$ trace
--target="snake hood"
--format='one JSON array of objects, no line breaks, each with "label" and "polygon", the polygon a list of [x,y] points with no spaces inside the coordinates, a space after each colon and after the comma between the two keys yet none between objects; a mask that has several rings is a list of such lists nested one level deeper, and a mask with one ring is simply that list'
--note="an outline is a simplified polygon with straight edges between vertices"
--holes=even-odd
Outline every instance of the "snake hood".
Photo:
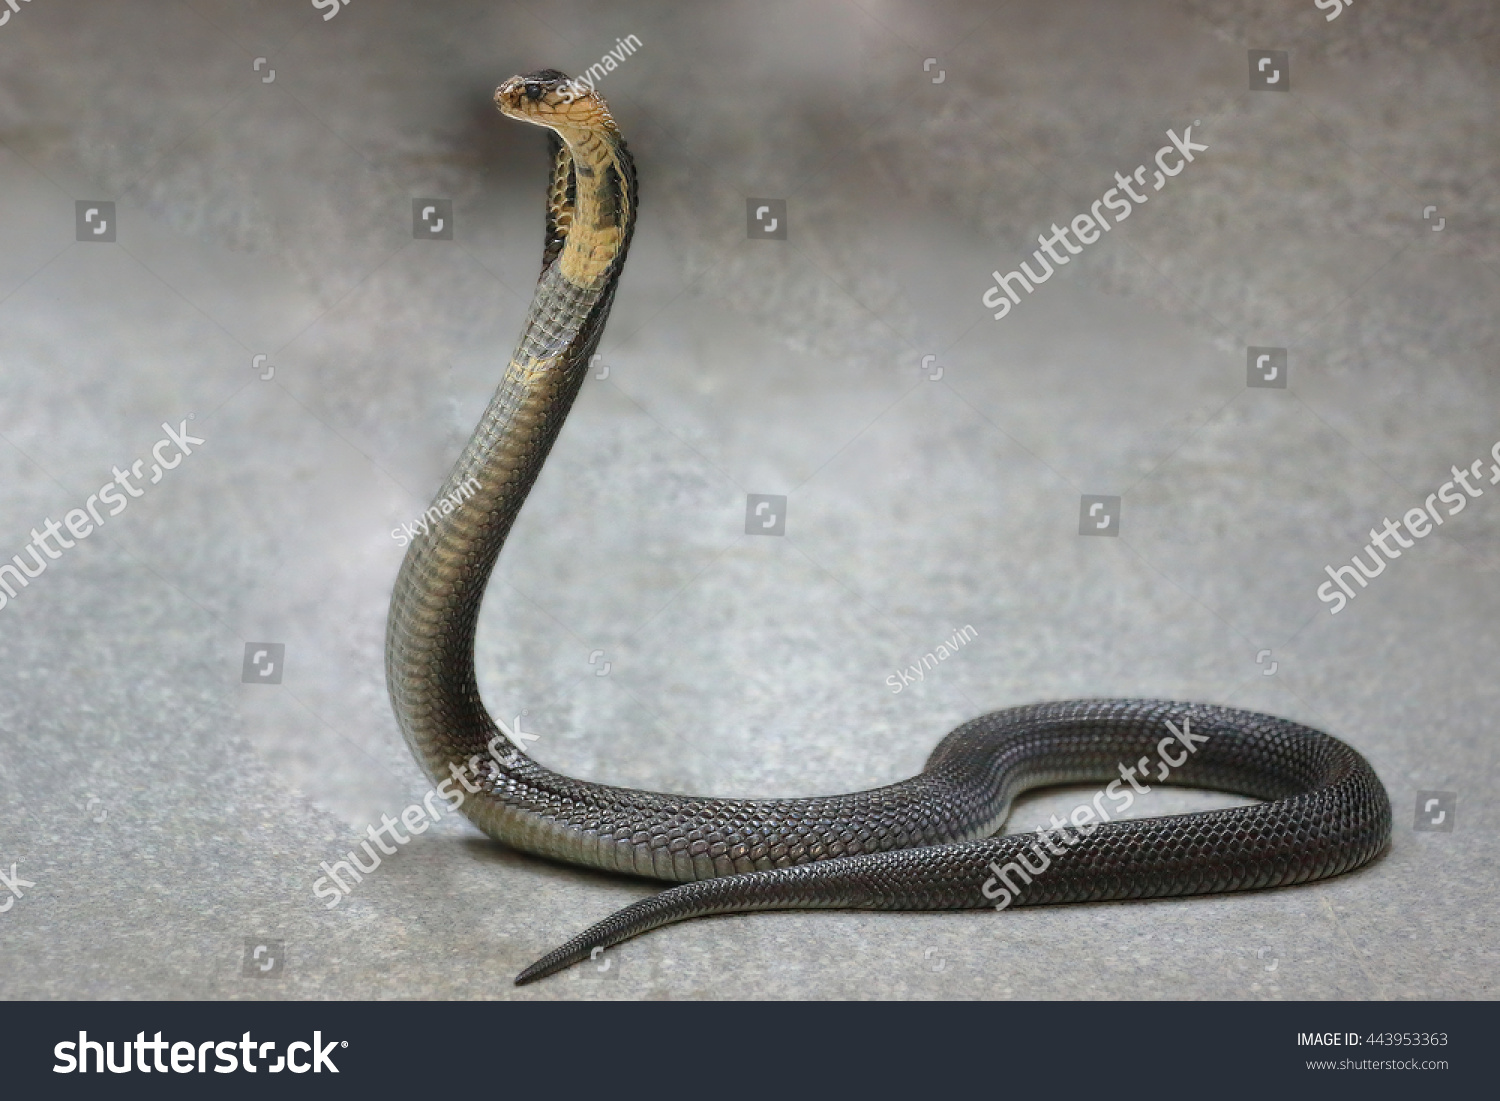
[{"label": "snake hood", "polygon": [[[555,69],[544,69],[506,80],[495,92],[494,103],[505,116],[549,129],[553,169],[548,193],[546,237],[543,258],[544,272],[558,260],[559,274],[575,287],[602,289],[617,280],[633,232],[637,187],[635,166],[606,103],[596,92]],[[596,339],[604,324],[602,314],[587,327]]]}]

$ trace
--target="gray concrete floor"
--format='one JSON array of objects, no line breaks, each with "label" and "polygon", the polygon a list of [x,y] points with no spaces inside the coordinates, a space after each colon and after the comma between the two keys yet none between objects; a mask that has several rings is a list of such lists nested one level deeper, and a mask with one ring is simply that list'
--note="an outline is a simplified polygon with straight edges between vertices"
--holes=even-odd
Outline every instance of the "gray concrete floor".
[{"label": "gray concrete floor", "polygon": [[[1310,0],[1280,3],[389,3],[355,0],[331,21],[295,2],[35,3],[0,27],[0,543],[6,558],[187,417],[204,446],[0,609],[0,863],[30,884],[0,917],[0,994],[52,998],[1483,998],[1496,996],[1496,688],[1500,491],[1489,490],[1332,617],[1314,594],[1324,572],[1500,439],[1497,84],[1500,10],[1486,1],[1350,7],[1330,23]],[[601,83],[641,168],[641,226],[602,350],[609,377],[590,380],[491,583],[478,650],[485,698],[506,719],[524,710],[540,761],[591,780],[716,795],[830,794],[907,777],[949,727],[985,709],[1079,695],[1161,695],[1249,706],[1324,726],[1367,754],[1390,790],[1397,820],[1390,852],[1367,870],[1326,883],[1240,896],[968,914],[775,914],[692,922],[621,946],[603,977],[584,969],[517,993],[510,978],[545,949],[656,886],[547,863],[504,849],[455,816],[405,845],[331,911],[312,893],[319,866],[429,790],[390,715],[382,671],[383,616],[402,550],[389,532],[424,509],[498,381],[531,291],[542,229],[543,137],[497,117],[488,96],[503,77],[547,65],[579,72],[629,33],[643,44]],[[1073,217],[1186,125],[1209,151],[999,323],[979,300],[1040,230]],[[918,686],[893,695],[885,679],[966,623],[979,637]],[[1288,389],[1246,388],[1248,345],[1289,348]],[[1289,50],[1291,92],[1249,91],[1249,49]],[[1119,538],[1079,537],[1082,494],[1123,497]],[[746,240],[748,197],[788,201],[788,241]],[[412,198],[452,199],[454,240],[413,240]],[[789,497],[784,537],[744,535],[748,493]],[[76,201],[116,203],[114,244],[75,240]],[[246,643],[285,645],[281,684],[242,684]],[[1456,793],[1452,832],[1415,830],[1418,791]],[[1229,796],[1160,790],[1141,809],[1149,814],[1230,804]],[[1010,826],[1031,829],[1080,793],[1051,791],[1024,800]],[[246,943],[281,943],[270,975],[245,976]]]}]

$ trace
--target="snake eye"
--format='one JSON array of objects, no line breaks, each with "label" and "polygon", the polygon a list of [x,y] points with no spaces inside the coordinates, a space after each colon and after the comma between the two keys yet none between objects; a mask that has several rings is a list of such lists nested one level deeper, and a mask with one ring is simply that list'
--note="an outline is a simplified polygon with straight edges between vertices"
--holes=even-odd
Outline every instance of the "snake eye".
[{"label": "snake eye", "polygon": [[538,84],[530,83],[525,86],[525,93],[528,98],[533,101],[539,100],[544,93],[544,89]]}]

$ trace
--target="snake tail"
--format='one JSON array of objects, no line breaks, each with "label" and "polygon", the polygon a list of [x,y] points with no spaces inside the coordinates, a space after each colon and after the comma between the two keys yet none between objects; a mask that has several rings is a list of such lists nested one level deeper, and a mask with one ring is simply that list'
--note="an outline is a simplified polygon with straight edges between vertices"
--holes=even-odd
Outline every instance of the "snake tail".
[{"label": "snake tail", "polygon": [[[1252,712],[1162,701],[1078,700],[994,713],[961,727],[934,751],[930,771],[971,739],[989,758],[986,768],[1005,807],[1022,790],[1063,782],[1111,782],[1066,819],[1053,818],[1052,829],[954,844],[896,850],[690,883],[636,902],[584,931],[521,972],[515,983],[522,986],[589,958],[592,953],[670,923],[716,914],[785,909],[958,910],[1211,894],[1293,885],[1342,874],[1375,858],[1387,845],[1392,819],[1387,794],[1367,760],[1346,744],[1316,729]],[[1179,785],[1228,790],[1269,800],[1256,805],[1188,814],[1109,821],[1110,807],[1133,806],[1135,790],[1166,781]],[[1132,711],[1154,705],[1177,717],[1147,728],[1128,721]]]}]

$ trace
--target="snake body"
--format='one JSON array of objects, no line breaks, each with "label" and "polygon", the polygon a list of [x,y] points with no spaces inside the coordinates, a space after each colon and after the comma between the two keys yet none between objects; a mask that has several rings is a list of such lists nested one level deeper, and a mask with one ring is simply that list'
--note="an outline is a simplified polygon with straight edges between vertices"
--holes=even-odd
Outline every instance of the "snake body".
[{"label": "snake body", "polygon": [[[539,765],[491,718],[480,699],[474,665],[474,640],[481,600],[497,556],[579,390],[609,313],[634,228],[637,196],[635,167],[603,99],[551,69],[507,80],[494,95],[502,114],[548,128],[553,155],[542,271],[520,341],[503,380],[437,499],[476,483],[480,487],[408,549],[394,589],[387,628],[386,675],[397,720],[417,760],[437,780],[472,770],[476,789],[461,808],[485,833],[517,849],[567,862],[683,884],[627,907],[540,959],[515,980],[530,983],[648,929],[699,915],[786,908],[942,910],[1212,893],[1292,884],[1333,876],[1368,862],[1387,845],[1392,819],[1382,782],[1359,752],[1324,732],[1264,714],[1209,705],[1155,700],[1097,699],[1047,703],[995,712],[961,725],[941,741],[918,776],[886,787],[839,796],[783,799],[724,799],[656,793],[576,780]],[[1029,788],[1062,783],[1107,783],[1091,807],[1050,831],[996,837],[1016,796]],[[1255,805],[1159,818],[1117,819],[1128,798],[1154,781],[1216,789],[1266,800]]]}]

